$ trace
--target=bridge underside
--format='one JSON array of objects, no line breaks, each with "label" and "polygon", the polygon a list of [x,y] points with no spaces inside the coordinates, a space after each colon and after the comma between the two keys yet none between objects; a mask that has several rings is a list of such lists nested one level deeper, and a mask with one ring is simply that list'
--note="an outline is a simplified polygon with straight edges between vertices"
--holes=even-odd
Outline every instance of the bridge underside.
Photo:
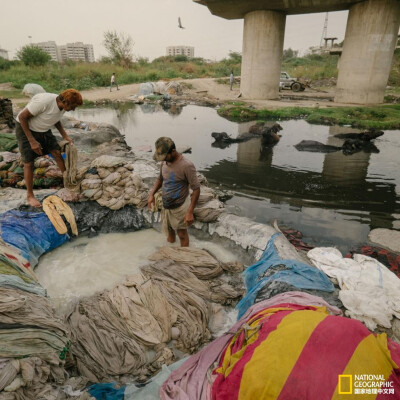
[{"label": "bridge underside", "polygon": [[342,54],[338,66],[339,70],[335,101],[343,103],[368,104],[382,103],[389,76],[400,24],[400,0],[192,0],[198,3],[207,6],[213,14],[228,19],[244,18],[241,82],[241,91],[244,98],[253,99],[275,99],[279,97],[279,84],[286,20],[286,15],[349,9],[346,31]]},{"label": "bridge underside", "polygon": [[287,15],[336,11],[349,9],[351,5],[365,0],[193,0],[208,7],[212,14],[228,19],[241,19],[248,13],[252,11],[263,10],[278,11]]}]

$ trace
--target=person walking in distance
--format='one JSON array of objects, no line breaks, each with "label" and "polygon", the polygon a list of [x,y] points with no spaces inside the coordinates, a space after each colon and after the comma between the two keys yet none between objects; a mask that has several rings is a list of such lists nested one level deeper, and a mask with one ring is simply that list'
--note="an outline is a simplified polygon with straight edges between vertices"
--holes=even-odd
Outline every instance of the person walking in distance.
[{"label": "person walking in distance", "polygon": [[229,77],[230,85],[230,90],[232,91],[234,81],[234,77],[233,70],[231,70],[230,79]]},{"label": "person walking in distance", "polygon": [[33,191],[33,176],[34,162],[35,158],[44,155],[51,154],[55,160],[62,173],[66,170],[64,162],[61,155],[60,148],[56,139],[51,130],[53,126],[57,128],[63,138],[71,143],[73,142],[64,129],[60,121],[65,111],[72,111],[83,103],[81,94],[76,89],[66,89],[58,95],[50,93],[40,93],[35,95],[28,104],[18,115],[16,119],[16,136],[22,160],[24,164],[24,178],[27,190],[27,200],[28,204],[34,207],[41,207],[40,203],[35,197]]},{"label": "person walking in distance", "polygon": [[[177,151],[174,143],[171,138],[165,137],[160,137],[155,144],[156,149],[153,158],[157,161],[162,161],[159,176],[154,185],[148,197],[148,205],[149,209],[153,209],[155,201],[154,194],[162,187],[162,197],[163,207],[161,215],[163,232],[167,235],[167,242],[174,243],[178,234],[182,248],[189,246],[189,237],[187,229],[194,221],[194,217],[193,212],[199,198],[200,192],[200,184],[197,177],[196,169],[193,163]],[[189,186],[193,191],[191,197],[189,195]]]},{"label": "person walking in distance", "polygon": [[113,85],[115,85],[117,88],[118,91],[119,89],[117,81],[116,83],[115,73],[112,73],[111,79],[110,82],[110,93],[112,90]]}]

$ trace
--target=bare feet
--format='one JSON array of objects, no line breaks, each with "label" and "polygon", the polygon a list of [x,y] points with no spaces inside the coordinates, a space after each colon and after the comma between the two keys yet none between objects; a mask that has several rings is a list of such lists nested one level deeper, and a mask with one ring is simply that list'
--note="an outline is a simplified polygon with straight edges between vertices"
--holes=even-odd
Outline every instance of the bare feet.
[{"label": "bare feet", "polygon": [[40,202],[33,196],[28,196],[27,199],[28,204],[33,207],[37,207],[37,208],[42,206]]}]

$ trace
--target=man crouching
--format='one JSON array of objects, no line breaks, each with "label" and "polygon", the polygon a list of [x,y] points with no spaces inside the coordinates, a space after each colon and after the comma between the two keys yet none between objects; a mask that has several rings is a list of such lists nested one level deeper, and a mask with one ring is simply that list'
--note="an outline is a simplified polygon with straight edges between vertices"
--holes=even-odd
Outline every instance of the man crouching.
[{"label": "man crouching", "polygon": [[[200,186],[194,164],[177,151],[175,144],[169,137],[160,137],[155,144],[156,149],[153,158],[157,161],[162,161],[160,173],[148,198],[148,206],[151,210],[155,202],[154,195],[162,186],[162,194],[163,208],[161,216],[163,232],[167,235],[167,241],[173,244],[176,240],[176,231],[180,241],[181,246],[185,247],[189,246],[189,237],[187,229],[194,221],[194,217],[193,212],[199,198],[200,192]],[[189,198],[189,186],[193,192],[191,198]]]},{"label": "man crouching", "polygon": [[66,140],[72,143],[72,139],[68,136],[61,124],[60,120],[65,111],[75,110],[75,108],[83,103],[81,94],[74,89],[67,89],[60,94],[44,93],[40,93],[34,96],[28,104],[17,116],[16,135],[21,156],[24,166],[24,177],[27,190],[27,200],[28,204],[34,207],[41,207],[40,203],[35,197],[33,191],[33,179],[34,159],[42,155],[51,154],[55,160],[61,172],[65,172],[65,165],[61,155],[60,148],[55,137],[51,131],[53,125],[57,128],[64,140]]}]

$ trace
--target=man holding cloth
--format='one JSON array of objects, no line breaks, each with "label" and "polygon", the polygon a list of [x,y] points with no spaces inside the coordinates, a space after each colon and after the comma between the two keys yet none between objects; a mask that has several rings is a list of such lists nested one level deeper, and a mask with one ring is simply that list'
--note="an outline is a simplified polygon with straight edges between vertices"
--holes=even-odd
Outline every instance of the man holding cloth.
[{"label": "man holding cloth", "polygon": [[51,154],[55,160],[62,173],[65,171],[65,165],[61,155],[60,148],[56,139],[51,130],[52,127],[56,127],[64,139],[72,143],[72,139],[67,134],[60,122],[61,118],[65,111],[75,110],[75,108],[83,103],[81,94],[76,89],[67,89],[58,95],[50,93],[40,93],[34,96],[28,104],[17,116],[16,135],[21,156],[24,166],[24,177],[27,190],[27,200],[28,204],[34,207],[41,207],[40,203],[35,197],[33,191],[33,176],[34,162],[35,158],[44,155]]},{"label": "man holding cloth", "polygon": [[[162,161],[160,173],[148,198],[148,208],[152,209],[155,201],[154,195],[162,186],[162,196],[163,206],[161,218],[163,231],[167,236],[167,241],[171,243],[175,242],[177,233],[182,247],[189,247],[189,237],[187,229],[194,221],[194,217],[193,212],[199,198],[200,192],[200,186],[194,164],[177,151],[174,143],[171,138],[165,137],[160,137],[155,144],[156,149],[153,158],[157,161]],[[193,192],[191,198],[189,196],[189,186]]]}]

